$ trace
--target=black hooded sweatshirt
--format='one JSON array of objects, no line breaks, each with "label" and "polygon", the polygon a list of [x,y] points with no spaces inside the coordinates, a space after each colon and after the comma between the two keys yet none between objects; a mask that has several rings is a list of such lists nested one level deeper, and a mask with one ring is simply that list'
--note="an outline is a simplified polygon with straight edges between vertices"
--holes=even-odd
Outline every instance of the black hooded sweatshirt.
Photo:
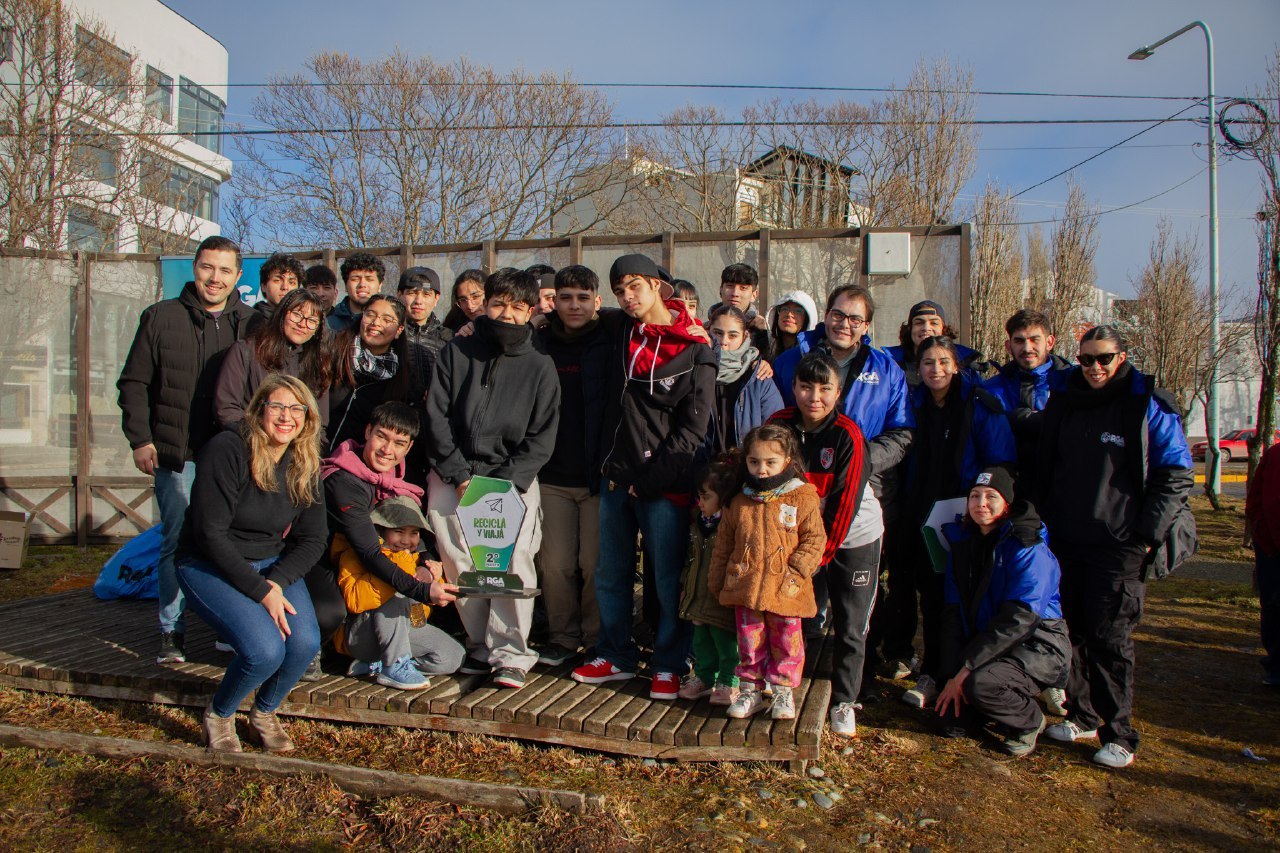
[{"label": "black hooded sweatshirt", "polygon": [[455,486],[477,475],[511,480],[521,492],[527,490],[554,450],[559,416],[560,386],[552,359],[533,348],[530,326],[501,323],[480,315],[474,320],[475,334],[455,339],[439,352],[436,374],[427,396],[425,437],[430,467],[447,483]]}]

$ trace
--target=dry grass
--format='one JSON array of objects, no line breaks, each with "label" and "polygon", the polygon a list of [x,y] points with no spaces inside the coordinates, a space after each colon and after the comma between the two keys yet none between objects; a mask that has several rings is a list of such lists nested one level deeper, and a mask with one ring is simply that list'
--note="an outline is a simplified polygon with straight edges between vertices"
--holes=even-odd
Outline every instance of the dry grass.
[{"label": "dry grass", "polygon": [[[1090,747],[1046,742],[1028,760],[1010,760],[988,741],[939,739],[922,716],[896,700],[902,687],[880,682],[886,699],[860,714],[861,737],[844,756],[845,742],[824,736],[821,780],[793,775],[782,766],[759,763],[718,765],[657,764],[483,737],[306,721],[291,723],[301,757],[413,773],[596,792],[606,796],[606,814],[580,817],[547,810],[514,817],[405,798],[365,799],[318,780],[274,780],[239,771],[213,771],[158,761],[115,761],[17,748],[0,751],[0,846],[10,849],[171,849],[176,839],[191,849],[323,849],[352,847],[401,850],[646,849],[848,849],[855,846],[967,849],[999,847],[1131,849],[1140,846],[1174,849],[1280,847],[1280,694],[1259,685],[1256,603],[1244,585],[1176,578],[1149,585],[1148,611],[1138,637],[1138,723],[1144,739],[1137,763],[1126,772],[1107,772],[1089,763]],[[190,709],[85,700],[0,689],[0,721],[9,724],[187,743],[199,741],[198,716]],[[28,594],[85,576],[89,559],[65,565],[48,560],[35,581],[19,576]],[[836,791],[841,797],[829,812],[812,805],[815,790]],[[1271,760],[1262,764],[1241,756],[1246,746]]]}]

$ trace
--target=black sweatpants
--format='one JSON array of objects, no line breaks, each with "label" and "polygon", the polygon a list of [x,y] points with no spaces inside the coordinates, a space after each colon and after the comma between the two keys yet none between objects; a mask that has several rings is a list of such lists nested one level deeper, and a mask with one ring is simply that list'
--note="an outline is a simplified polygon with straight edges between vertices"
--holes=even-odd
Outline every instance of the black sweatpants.
[{"label": "black sweatpants", "polygon": [[1044,716],[1034,698],[1044,688],[1027,674],[1020,663],[1010,658],[999,658],[972,671],[964,686],[964,691],[968,704],[958,715],[950,713],[939,717],[939,722],[944,731],[966,728],[974,715],[987,718],[1018,732],[1028,731],[1039,727]]},{"label": "black sweatpants", "polygon": [[1060,590],[1063,614],[1067,621],[1072,650],[1071,668],[1067,684],[1068,718],[1085,730],[1098,729],[1102,743],[1118,742],[1132,752],[1138,748],[1139,735],[1132,725],[1135,655],[1132,633],[1141,618],[1144,594],[1140,571],[1147,550],[1141,545],[1108,548],[1078,549],[1060,545],[1053,548],[1063,571]]},{"label": "black sweatpants", "polygon": [[914,639],[917,628],[917,602],[922,625],[923,653],[920,671],[938,679],[939,635],[944,598],[944,576],[934,570],[919,525],[909,523],[906,529],[895,534],[888,574],[887,612],[884,622],[883,654],[886,658],[908,660],[914,656]]},{"label": "black sweatpants", "polygon": [[849,549],[839,549],[825,568],[833,618],[834,642],[832,703],[857,702],[862,682],[867,636],[878,587],[878,569],[882,542],[878,539],[873,543]]},{"label": "black sweatpants", "polygon": [[346,605],[334,572],[327,563],[322,561],[310,569],[304,578],[312,602],[320,632],[322,647],[326,646],[336,632],[345,622],[347,615]]}]

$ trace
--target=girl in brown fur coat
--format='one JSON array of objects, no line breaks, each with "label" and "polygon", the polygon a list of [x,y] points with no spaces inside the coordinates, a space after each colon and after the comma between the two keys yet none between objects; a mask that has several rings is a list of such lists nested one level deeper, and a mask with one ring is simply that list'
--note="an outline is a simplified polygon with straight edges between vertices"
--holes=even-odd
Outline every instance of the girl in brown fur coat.
[{"label": "girl in brown fur coat", "polygon": [[796,715],[792,690],[799,685],[804,663],[804,646],[800,619],[817,613],[811,578],[820,566],[826,543],[818,493],[804,478],[800,452],[793,432],[780,425],[768,424],[752,430],[743,441],[742,490],[724,511],[708,577],[709,589],[723,605],[734,608],[740,659],[737,669],[741,691],[728,710],[729,717],[745,718],[762,711],[766,704],[762,689],[765,682],[772,685],[772,718],[791,719]]}]

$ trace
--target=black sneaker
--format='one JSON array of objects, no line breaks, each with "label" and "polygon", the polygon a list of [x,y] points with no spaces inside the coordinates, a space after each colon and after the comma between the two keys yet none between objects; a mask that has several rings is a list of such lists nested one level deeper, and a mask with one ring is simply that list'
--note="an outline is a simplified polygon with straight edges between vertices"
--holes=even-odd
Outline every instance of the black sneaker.
[{"label": "black sneaker", "polygon": [[184,647],[185,636],[183,632],[174,631],[172,632],[162,632],[158,654],[156,660],[157,664],[186,661]]},{"label": "black sneaker", "polygon": [[539,651],[538,663],[549,666],[557,666],[565,663],[576,656],[576,651],[572,649],[553,643],[542,647]]},{"label": "black sneaker", "polygon": [[458,670],[459,673],[465,675],[489,675],[492,671],[492,667],[487,661],[472,656],[468,656]]},{"label": "black sneaker", "polygon": [[518,689],[524,686],[526,678],[525,671],[512,667],[501,667],[494,672],[493,683],[497,686],[512,689]]},{"label": "black sneaker", "polygon": [[321,667],[321,654],[317,653],[308,666],[300,678],[300,682],[314,682],[323,678],[325,674]]}]

